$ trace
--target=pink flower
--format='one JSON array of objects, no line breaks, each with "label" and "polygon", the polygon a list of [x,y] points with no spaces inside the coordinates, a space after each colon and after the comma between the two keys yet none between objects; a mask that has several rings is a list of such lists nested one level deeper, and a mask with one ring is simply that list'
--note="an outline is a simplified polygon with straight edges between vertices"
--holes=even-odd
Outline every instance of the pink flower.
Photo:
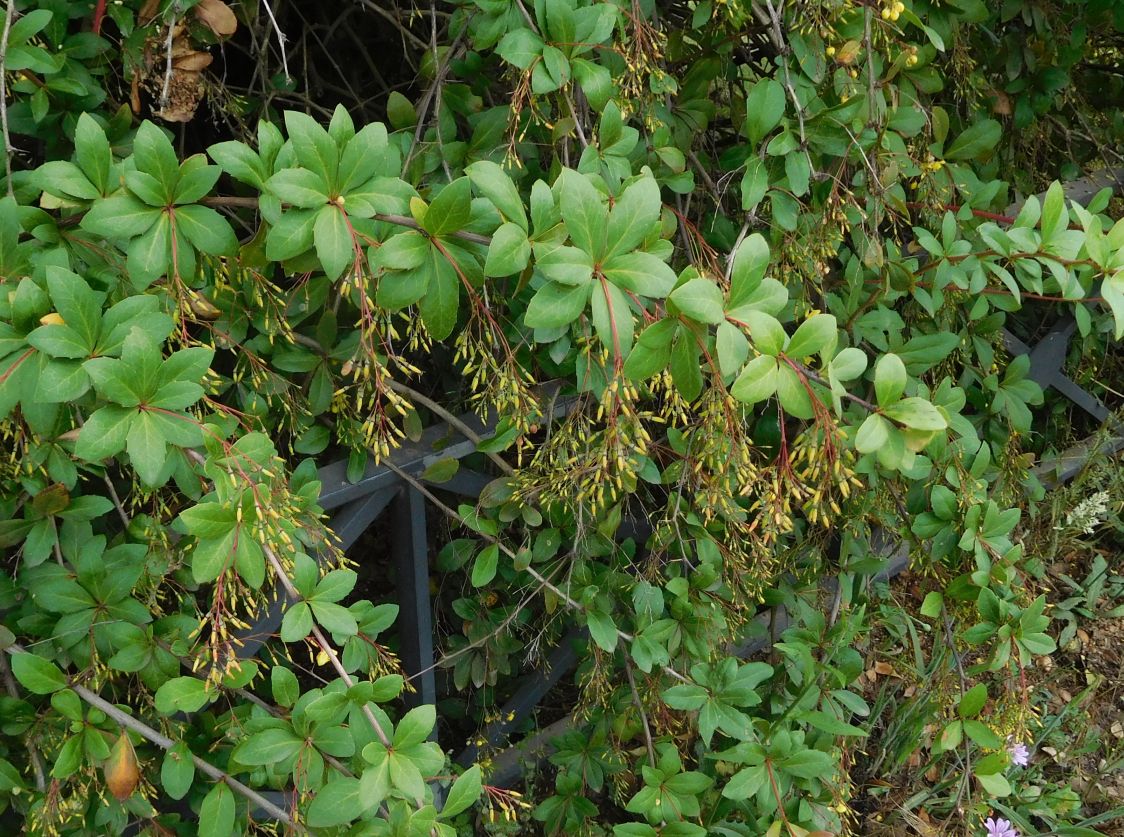
[{"label": "pink flower", "polygon": [[1026,745],[1020,742],[1016,742],[1008,746],[1008,750],[1012,764],[1022,767],[1027,767],[1030,753]]},{"label": "pink flower", "polygon": [[984,823],[987,830],[987,837],[1020,837],[1019,833],[1009,821],[1005,819],[997,819],[988,818]]}]

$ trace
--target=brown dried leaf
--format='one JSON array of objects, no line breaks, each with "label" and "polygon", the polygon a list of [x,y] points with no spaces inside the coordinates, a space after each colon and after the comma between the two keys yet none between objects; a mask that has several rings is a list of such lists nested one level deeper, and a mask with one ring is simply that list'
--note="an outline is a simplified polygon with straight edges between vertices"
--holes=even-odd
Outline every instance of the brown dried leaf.
[{"label": "brown dried leaf", "polygon": [[107,787],[117,800],[123,802],[131,796],[136,788],[140,778],[139,769],[135,751],[127,733],[123,730],[114,745],[104,767],[104,771]]},{"label": "brown dried leaf", "polygon": [[237,20],[232,9],[220,0],[202,0],[193,8],[198,19],[220,37],[228,37],[234,34],[237,28]]},{"label": "brown dried leaf", "polygon": [[141,25],[145,25],[151,21],[156,15],[159,9],[159,0],[147,0],[138,13],[138,21]]},{"label": "brown dried leaf", "polygon": [[197,72],[209,66],[213,60],[213,56],[207,52],[195,51],[186,54],[173,60],[173,69],[190,72]]}]

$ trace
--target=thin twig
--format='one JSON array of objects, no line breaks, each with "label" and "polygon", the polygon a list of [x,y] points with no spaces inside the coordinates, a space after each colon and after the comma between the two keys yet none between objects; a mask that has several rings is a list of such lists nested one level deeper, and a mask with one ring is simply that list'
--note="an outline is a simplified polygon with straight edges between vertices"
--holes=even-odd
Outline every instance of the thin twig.
[{"label": "thin twig", "polygon": [[382,7],[379,3],[374,0],[357,0],[363,7],[379,15],[388,21],[409,41],[416,47],[424,51],[429,48],[426,42],[409,30],[405,26],[397,16]]},{"label": "thin twig", "polygon": [[7,193],[9,197],[15,196],[12,181],[12,148],[10,138],[7,109],[7,80],[6,63],[8,42],[15,9],[15,0],[8,0],[5,15],[3,32],[0,36],[0,125],[2,129],[5,154],[5,162]]},{"label": "thin twig", "polygon": [[[425,406],[448,424],[456,429],[469,440],[478,445],[485,440],[455,415],[430,398],[408,386],[390,378],[389,388],[407,396]],[[497,454],[490,452],[485,453],[507,476],[515,473],[515,469]]]},{"label": "thin twig", "polygon": [[[420,101],[417,110],[417,124],[414,136],[414,140],[403,162],[401,170],[404,176],[420,145],[428,122],[429,108],[438,94],[438,88],[444,83],[444,79],[450,68],[452,61],[459,58],[463,48],[462,41],[467,29],[460,32],[445,54],[444,59],[437,68],[433,81]],[[440,114],[437,112],[437,134],[440,142]]]},{"label": "thin twig", "polygon": [[624,661],[626,673],[632,695],[633,702],[640,715],[650,765],[655,769],[657,762],[647,714],[642,704],[636,685],[631,665],[626,655]]},{"label": "thin twig", "polygon": [[286,82],[291,81],[291,77],[288,66],[286,47],[287,38],[280,28],[278,22],[270,5],[269,0],[261,0],[264,6],[273,28],[278,38],[282,61]]},{"label": "thin twig", "polygon": [[[173,749],[176,742],[123,711],[94,692],[79,684],[71,683],[68,687],[88,704],[100,710],[120,725],[133,731],[165,750]],[[227,773],[192,753],[191,758],[196,768],[217,781],[224,782],[228,787],[259,807],[273,818],[300,833],[308,833],[299,823],[294,822],[287,812],[251,788],[240,782]],[[5,649],[9,656],[28,652],[18,644],[14,644]]]},{"label": "thin twig", "polygon": [[166,68],[160,101],[161,109],[165,109],[168,104],[168,100],[173,73],[173,43],[176,20],[176,13],[180,7],[177,0],[170,6],[171,18],[168,24],[168,32],[166,42]]}]

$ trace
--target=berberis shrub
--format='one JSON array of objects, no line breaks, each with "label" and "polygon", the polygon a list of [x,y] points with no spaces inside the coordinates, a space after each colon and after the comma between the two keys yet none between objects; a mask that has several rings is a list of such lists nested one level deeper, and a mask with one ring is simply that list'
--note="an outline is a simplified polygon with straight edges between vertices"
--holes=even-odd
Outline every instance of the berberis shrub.
[{"label": "berberis shrub", "polygon": [[[1020,527],[1042,488],[1029,464],[1092,429],[1041,388],[1022,346],[1071,320],[1071,369],[1107,362],[1124,332],[1124,228],[1109,190],[1068,196],[1062,185],[1115,163],[1121,130],[1121,7],[1113,2],[768,0],[469,0],[396,7],[390,0],[309,4],[204,0],[8,0],[0,54],[7,175],[0,207],[0,674],[0,804],[6,833],[286,833],[410,835],[535,832],[629,835],[821,835],[862,831],[861,755],[886,728],[864,696],[864,648],[885,631],[941,661],[940,677],[911,708],[917,731],[885,769],[927,770],[944,784],[924,815],[981,834],[985,818],[1057,834],[1088,834],[1076,802],[1042,802],[1018,783],[1041,720],[1028,670],[1056,649],[1041,571]],[[345,458],[353,480],[384,461],[429,504],[439,703],[417,705],[396,654],[400,637],[378,537],[345,555],[324,522],[316,466]],[[560,700],[573,718],[521,795],[490,779],[498,762],[486,747],[466,770],[446,749],[475,736],[527,671],[576,635],[581,659]],[[428,472],[398,471],[393,452],[422,429],[472,410],[491,424],[467,463],[492,480],[472,504],[440,488],[459,466],[434,449]],[[906,545],[925,600],[901,603],[894,622],[874,599],[893,539]],[[242,653],[242,636],[279,595],[287,601],[279,631],[256,656]],[[757,613],[785,604],[766,653],[740,654],[763,629]]]}]

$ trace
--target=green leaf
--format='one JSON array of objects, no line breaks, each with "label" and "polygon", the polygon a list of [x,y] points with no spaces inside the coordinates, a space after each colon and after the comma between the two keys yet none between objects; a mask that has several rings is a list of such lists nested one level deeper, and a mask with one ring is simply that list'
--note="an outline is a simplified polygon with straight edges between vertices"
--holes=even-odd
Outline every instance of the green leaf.
[{"label": "green leaf", "polygon": [[833,346],[837,337],[836,324],[836,318],[828,314],[816,314],[802,322],[790,339],[785,349],[785,354],[796,359],[802,359],[829,349]]},{"label": "green leaf", "polygon": [[271,689],[274,700],[280,707],[292,707],[301,694],[298,680],[291,670],[279,665],[274,665],[270,671]]},{"label": "green leaf", "polygon": [[68,270],[49,265],[46,271],[47,284],[51,298],[56,310],[62,317],[67,326],[77,334],[88,349],[92,349],[96,342],[101,328],[102,305],[103,295],[93,291],[84,279]]},{"label": "green leaf", "polygon": [[195,205],[179,206],[174,211],[174,218],[177,230],[182,233],[195,248],[204,253],[215,256],[232,256],[238,251],[238,241],[228,222],[217,212],[209,207]]},{"label": "green leaf", "polygon": [[927,400],[917,397],[909,397],[887,407],[883,411],[886,416],[895,420],[914,430],[925,431],[935,431],[944,430],[947,426],[947,421],[937,408]]},{"label": "green leaf", "polygon": [[884,407],[898,401],[904,391],[908,378],[904,363],[896,354],[888,353],[880,357],[875,368],[875,389],[878,402],[880,406]]},{"label": "green leaf", "polygon": [[1119,271],[1105,278],[1101,286],[1101,294],[1111,309],[1114,321],[1114,337],[1117,341],[1124,337],[1124,271]]},{"label": "green leaf", "polygon": [[744,239],[736,252],[731,276],[729,297],[727,305],[729,310],[739,308],[750,300],[760,285],[770,262],[770,253],[768,244],[760,233],[754,233]]},{"label": "green leaf", "polygon": [[832,715],[821,711],[809,711],[801,714],[801,718],[812,726],[830,734],[839,736],[864,737],[869,734],[860,728],[847,723]]},{"label": "green leaf", "polygon": [[31,332],[27,337],[28,344],[48,355],[55,358],[63,358],[76,359],[88,357],[94,348],[74,330],[67,325],[50,324],[38,328]]},{"label": "green leaf", "polygon": [[329,572],[318,582],[314,594],[309,599],[322,602],[339,602],[349,595],[354,588],[357,578],[356,573],[350,570],[338,569]]},{"label": "green leaf", "polygon": [[330,280],[335,281],[356,258],[356,253],[345,213],[341,208],[335,205],[325,205],[317,212],[314,224],[314,240],[317,256],[320,261],[326,275]]},{"label": "green leaf", "polygon": [[963,720],[964,732],[977,744],[982,747],[989,749],[999,749],[1003,747],[1003,741],[991,728],[980,722],[975,720]]},{"label": "green leaf", "polygon": [[758,157],[753,156],[746,162],[746,169],[741,182],[741,199],[742,209],[748,212],[756,209],[768,191],[769,183],[767,167],[764,161]]},{"label": "green leaf", "polygon": [[1043,201],[1041,221],[1042,242],[1043,246],[1054,240],[1067,229],[1069,222],[1069,214],[1066,206],[1063,188],[1059,182],[1053,181],[1050,186]]},{"label": "green leaf", "polygon": [[427,289],[419,304],[419,312],[431,338],[438,341],[446,339],[452,332],[457,323],[460,295],[460,281],[456,269],[447,256],[431,247],[430,272]]},{"label": "green leaf", "polygon": [[653,177],[644,176],[622,191],[609,214],[607,232],[608,248],[604,259],[633,250],[643,242],[649,232],[660,219],[662,204],[659,187]]},{"label": "green leaf", "polygon": [[978,715],[987,701],[988,697],[986,684],[982,683],[978,683],[963,694],[959,702],[957,711],[961,718],[969,719]]},{"label": "green leaf", "polygon": [[12,672],[23,687],[35,694],[50,694],[66,687],[68,682],[60,669],[49,661],[29,652],[23,652],[10,655],[10,660]]},{"label": "green leaf", "polygon": [[450,457],[437,460],[427,467],[423,473],[418,476],[423,481],[436,484],[440,484],[448,481],[459,471],[460,463],[456,458]]},{"label": "green leaf", "polygon": [[167,211],[162,211],[156,223],[144,234],[134,239],[128,247],[127,269],[134,286],[139,290],[143,290],[168,271],[172,257],[172,231],[170,215]]},{"label": "green leaf", "polygon": [[313,175],[322,183],[326,195],[335,188],[339,162],[339,149],[326,130],[313,118],[298,111],[286,111],[284,115],[286,128],[298,161],[302,169]]},{"label": "green leaf", "polygon": [[425,741],[433,730],[436,722],[436,707],[432,704],[423,704],[408,711],[395,727],[392,743],[393,749],[401,751]]},{"label": "green leaf", "polygon": [[564,169],[559,177],[560,209],[567,230],[574,245],[589,254],[596,260],[600,260],[606,251],[608,212],[601,193],[596,189],[587,177],[571,169]]},{"label": "green leaf", "polygon": [[691,711],[701,708],[710,695],[705,688],[696,684],[679,684],[665,690],[662,694],[663,701],[671,708],[683,711]]},{"label": "green leaf", "polygon": [[269,229],[266,240],[266,258],[271,261],[284,261],[295,257],[309,250],[313,245],[315,224],[318,214],[309,210],[286,211],[276,224]]},{"label": "green leaf", "polygon": [[830,363],[831,372],[838,381],[851,381],[863,374],[867,366],[867,359],[865,354],[859,349],[853,347],[843,348]]},{"label": "green leaf", "polygon": [[614,358],[626,359],[631,351],[635,326],[632,312],[628,300],[623,293],[616,285],[607,282],[593,288],[591,300],[591,315],[598,337]]},{"label": "green leaf", "polygon": [[409,756],[403,753],[392,752],[388,758],[389,776],[391,784],[409,799],[417,801],[423,798],[425,791],[425,782],[418,767]]},{"label": "green leaf", "polygon": [[739,800],[748,799],[756,795],[759,790],[768,780],[767,770],[764,764],[759,764],[742,769],[733,775],[723,788],[722,795],[728,799]]},{"label": "green leaf", "polygon": [[729,322],[723,321],[718,326],[716,334],[715,347],[718,358],[720,371],[725,378],[739,371],[745,363],[749,353],[749,342],[740,329]]},{"label": "green leaf", "polygon": [[100,194],[104,194],[108,187],[112,162],[110,145],[102,128],[89,113],[83,112],[78,117],[75,132],[75,154],[78,164],[87,178],[96,188]]},{"label": "green leaf", "polygon": [[444,819],[450,818],[468,809],[479,799],[482,788],[482,779],[479,765],[473,765],[460,776],[449,789],[444,806],[439,816]]},{"label": "green leaf", "polygon": [[541,57],[544,45],[542,39],[528,28],[520,26],[507,33],[496,47],[495,51],[503,59],[521,70],[526,71],[535,61]]},{"label": "green leaf", "polygon": [[525,313],[525,322],[528,327],[552,329],[568,325],[578,318],[586,309],[590,296],[592,285],[574,287],[553,282],[547,282],[532,298]]},{"label": "green leaf", "polygon": [[372,268],[403,270],[413,269],[421,266],[433,248],[427,237],[422,233],[412,230],[390,237],[377,248],[372,248],[370,260]]},{"label": "green leaf", "polygon": [[856,450],[863,454],[874,453],[884,446],[888,441],[891,428],[883,417],[878,414],[870,414],[861,425],[855,438]]},{"label": "green leaf", "polygon": [[601,612],[592,610],[586,612],[587,624],[591,636],[599,647],[607,652],[613,652],[616,648],[619,637],[615,623],[609,615]]},{"label": "green leaf", "polygon": [[1002,774],[996,773],[982,775],[976,773],[976,779],[987,793],[991,796],[997,798],[1002,798],[1010,795],[1012,791],[1011,787],[1007,779]]},{"label": "green leaf", "polygon": [[946,160],[970,160],[986,158],[995,149],[1002,135],[1002,127],[998,121],[991,119],[984,119],[971,126],[960,134],[944,154]]},{"label": "green leaf", "polygon": [[218,579],[231,564],[234,557],[235,545],[246,536],[238,525],[233,525],[217,537],[201,539],[191,555],[192,576],[197,583],[207,583]]},{"label": "green leaf", "polygon": [[199,814],[198,834],[202,837],[228,837],[234,832],[235,810],[235,803],[233,793],[225,782],[216,782],[203,800]]},{"label": "green leaf", "polygon": [[280,635],[283,642],[292,643],[301,641],[311,633],[313,625],[313,618],[309,605],[302,601],[291,605],[286,611],[282,621]]},{"label": "green leaf", "polygon": [[46,162],[35,171],[35,181],[39,188],[49,194],[83,200],[89,200],[99,197],[101,190],[91,182],[79,167],[67,161]]},{"label": "green leaf", "polygon": [[345,824],[359,817],[370,806],[364,804],[360,796],[360,779],[337,776],[318,790],[307,811],[307,825],[311,828],[331,828]]},{"label": "green leaf", "polygon": [[80,226],[94,234],[113,239],[129,239],[143,234],[165,213],[161,209],[148,206],[129,193],[119,193],[94,203],[90,210],[82,218]]},{"label": "green leaf", "polygon": [[641,296],[657,299],[665,298],[675,285],[676,276],[673,270],[659,258],[649,253],[638,251],[613,257],[602,265],[602,272],[607,280],[624,289],[629,290]]},{"label": "green leaf", "polygon": [[489,248],[484,270],[484,276],[495,278],[507,276],[521,272],[527,265],[531,252],[525,229],[514,223],[504,223],[494,234]]},{"label": "green leaf", "polygon": [[836,772],[837,764],[827,753],[813,749],[804,749],[791,753],[778,762],[778,766],[787,773],[805,779],[817,778],[823,781],[830,779]]},{"label": "green leaf", "polygon": [[175,188],[174,203],[178,205],[194,204],[206,196],[213,188],[222,172],[220,167],[207,164],[206,157],[201,154],[194,154],[180,165],[179,179]]},{"label": "green leaf", "polygon": [[161,768],[161,784],[169,797],[176,800],[182,799],[190,789],[195,777],[195,767],[190,750],[184,741],[175,743],[165,754]]},{"label": "green leaf", "polygon": [[417,113],[411,101],[398,91],[394,90],[389,95],[387,99],[387,117],[391,125],[396,129],[401,130],[415,125],[417,121]]},{"label": "green leaf", "polygon": [[670,293],[668,300],[689,317],[699,322],[713,324],[723,322],[724,318],[722,293],[715,283],[701,277],[697,277],[677,287]]},{"label": "green leaf", "polygon": [[297,754],[304,745],[304,740],[287,727],[262,730],[252,734],[242,740],[235,749],[233,756],[238,762],[248,765],[266,765],[282,762]]},{"label": "green leaf", "polygon": [[928,618],[935,618],[939,616],[943,605],[943,594],[938,591],[931,591],[926,596],[920,608],[920,614]]},{"label": "green leaf", "polygon": [[421,220],[421,226],[433,236],[445,235],[462,230],[471,221],[471,180],[466,177],[461,177],[444,187],[430,204]]},{"label": "green leaf", "polygon": [[675,319],[667,318],[652,324],[642,332],[625,364],[624,373],[635,382],[645,380],[666,368],[670,359],[671,343],[678,325]]},{"label": "green leaf", "polygon": [[498,563],[499,550],[497,544],[489,544],[482,549],[475,559],[471,575],[471,582],[474,587],[481,587],[491,582],[496,575]]},{"label": "green leaf", "polygon": [[125,447],[132,421],[137,411],[114,405],[107,405],[94,412],[86,421],[79,434],[74,453],[80,458],[89,462],[98,462],[116,454]]},{"label": "green leaf", "polygon": [[266,181],[265,188],[284,203],[299,208],[319,208],[329,201],[329,188],[322,176],[304,168],[287,168],[277,172]]},{"label": "green leaf", "polygon": [[264,186],[267,176],[267,169],[260,156],[244,143],[233,141],[228,141],[211,145],[207,150],[209,155],[221,169],[237,180],[251,186],[260,191],[264,191]]},{"label": "green leaf", "polygon": [[358,631],[358,626],[354,617],[346,607],[332,602],[318,601],[314,599],[308,603],[316,622],[331,633],[349,636],[354,636]]},{"label": "green leaf", "polygon": [[180,174],[180,165],[178,157],[167,135],[153,123],[146,121],[137,129],[133,144],[133,153],[138,171],[146,173],[155,179],[159,185],[163,205],[171,205]]},{"label": "green leaf", "polygon": [[559,246],[544,252],[537,247],[535,266],[542,275],[552,281],[567,285],[584,286],[588,284],[592,276],[593,264],[592,257],[586,252],[575,247]]},{"label": "green leaf", "polygon": [[157,711],[164,715],[170,715],[180,712],[192,713],[197,711],[207,704],[215,696],[207,690],[206,683],[193,677],[182,676],[170,679],[158,688],[154,697],[155,704]]},{"label": "green leaf", "polygon": [[167,457],[167,443],[156,418],[147,411],[139,411],[135,416],[131,424],[126,443],[126,448],[136,472],[145,484],[152,486],[157,485]]},{"label": "green leaf", "polygon": [[742,371],[731,387],[730,394],[739,401],[748,404],[752,404],[771,397],[776,393],[778,362],[774,357],[767,355],[761,355],[750,361]]},{"label": "green leaf", "polygon": [[786,104],[784,88],[777,80],[766,78],[757,82],[750,91],[745,102],[746,114],[745,132],[751,143],[758,143],[779,124],[784,113]]},{"label": "green leaf", "polygon": [[774,356],[778,355],[783,351],[787,338],[784,328],[776,318],[759,311],[750,311],[745,313],[745,325],[749,327],[751,341],[759,351],[767,355]]},{"label": "green leaf", "polygon": [[526,233],[528,229],[527,218],[523,203],[514,183],[501,166],[491,161],[481,160],[466,166],[465,171],[477,191],[492,202],[506,222],[513,223]]}]

